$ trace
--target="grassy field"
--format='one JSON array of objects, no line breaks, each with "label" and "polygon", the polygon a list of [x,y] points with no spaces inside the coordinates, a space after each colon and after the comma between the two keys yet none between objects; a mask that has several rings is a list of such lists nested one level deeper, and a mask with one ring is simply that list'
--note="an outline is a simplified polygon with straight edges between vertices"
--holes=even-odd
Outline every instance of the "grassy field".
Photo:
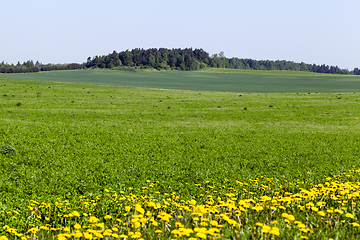
[{"label": "grassy field", "polygon": [[206,91],[241,92],[276,93],[286,92],[290,93],[341,92],[352,92],[360,90],[360,76],[351,76],[322,74],[306,72],[286,71],[261,71],[226,69],[213,69],[209,68],[199,71],[159,71],[133,72],[129,71],[95,70],[86,70],[64,71],[45,72],[22,74],[0,74],[0,78],[36,80],[44,81],[77,83],[88,84],[137,87],[168,89]]},{"label": "grassy field", "polygon": [[[360,233],[355,223],[359,222],[359,174],[351,169],[359,169],[360,144],[359,123],[359,93],[256,93],[163,90],[22,80],[0,79],[0,150],[0,222],[3,238],[51,238],[64,239],[81,237],[86,238],[175,239],[231,238],[261,239],[293,239],[356,238]],[[9,76],[49,80],[49,74],[58,82],[67,76],[79,74],[84,82],[86,76],[91,76],[88,81],[94,81],[101,76],[134,76],[140,73],[123,73],[108,71],[76,71],[13,75]],[[173,73],[162,72],[148,74],[155,77],[180,74],[197,76],[205,73]],[[17,154],[11,155],[13,149]]]}]

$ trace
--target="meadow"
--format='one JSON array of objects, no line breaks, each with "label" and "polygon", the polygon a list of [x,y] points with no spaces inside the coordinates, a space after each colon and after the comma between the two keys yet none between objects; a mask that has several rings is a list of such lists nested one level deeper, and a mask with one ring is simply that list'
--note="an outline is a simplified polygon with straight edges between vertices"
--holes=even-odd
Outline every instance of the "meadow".
[{"label": "meadow", "polygon": [[[360,134],[358,134],[360,117],[358,83],[352,77],[334,78],[350,91],[334,92],[331,83],[327,92],[315,91],[278,93],[232,92],[168,90],[55,82],[32,80],[0,79],[0,151],[0,221],[0,239],[167,239],[352,239],[359,238],[359,152]],[[41,78],[42,74],[7,75]],[[103,74],[119,74],[110,70]],[[147,74],[160,76],[161,72]],[[185,74],[205,74],[191,72]],[[59,75],[67,73],[54,72]]]}]

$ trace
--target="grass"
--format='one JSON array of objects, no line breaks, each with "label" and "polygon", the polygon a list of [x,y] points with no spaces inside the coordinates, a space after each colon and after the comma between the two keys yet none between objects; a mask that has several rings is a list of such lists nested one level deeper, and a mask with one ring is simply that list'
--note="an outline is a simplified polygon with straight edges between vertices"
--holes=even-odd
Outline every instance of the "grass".
[{"label": "grass", "polygon": [[[156,238],[169,239],[177,221],[193,231],[189,236],[200,239],[202,235],[195,231],[195,227],[206,227],[196,223],[195,217],[218,221],[221,237],[270,238],[299,238],[303,231],[290,230],[298,225],[282,216],[284,212],[292,215],[314,233],[309,232],[303,236],[315,239],[326,237],[350,238],[360,232],[351,224],[359,219],[357,194],[359,177],[356,172],[347,170],[359,168],[360,145],[359,124],[360,111],[358,107],[360,95],[355,93],[251,93],[163,90],[22,80],[0,79],[0,146],[15,154],[0,154],[0,224],[8,226],[0,230],[10,238],[15,237],[14,229],[33,239],[35,232],[39,238],[68,237],[59,234],[67,234],[67,226],[75,234],[75,224],[103,231],[122,226],[121,234],[129,237],[139,231],[146,239]],[[225,216],[215,215],[207,210],[200,217],[195,207],[203,205],[207,208],[210,194],[214,200],[227,199],[220,210],[238,223],[232,225]],[[146,227],[137,228],[131,220],[140,214],[136,207],[139,203],[162,227],[151,226],[151,216],[147,217]],[[250,199],[254,201],[243,215],[228,209],[231,198],[236,198],[235,205],[241,213],[239,200]],[[259,199],[266,195],[272,198],[292,196],[290,204],[269,204],[265,206]],[[331,183],[340,200],[336,201],[317,192],[327,182]],[[164,203],[164,198],[171,206],[157,209],[145,206],[151,201]],[[299,209],[312,201],[315,207],[318,201],[326,201],[326,207]],[[262,230],[264,225],[279,228],[279,235],[267,233]],[[100,220],[90,223],[90,214],[100,219],[109,214],[114,221]],[[311,200],[301,189],[312,191],[317,195]],[[76,74],[97,74],[101,71],[75,71]],[[170,214],[173,220],[161,220],[162,212]],[[92,210],[86,209],[83,203],[94,200]],[[75,211],[82,213],[81,219],[68,216]],[[189,212],[185,212],[175,204],[182,204],[189,207]],[[330,212],[331,208],[343,211],[339,216]],[[180,213],[189,221],[175,220]],[[266,211],[251,209],[258,206],[266,207]],[[112,199],[114,192],[124,200]],[[324,219],[318,211],[323,211],[329,219]],[[210,237],[217,237],[209,232],[202,233]],[[197,204],[191,206],[191,199],[197,200]],[[57,229],[48,233],[45,227]],[[103,74],[124,74],[107,71]],[[242,187],[237,181],[250,184]],[[301,202],[294,199],[301,193]],[[58,204],[71,207],[59,209]],[[157,235],[156,230],[162,230],[163,235]],[[131,207],[126,216],[125,206]],[[104,227],[95,226],[101,222],[105,223]],[[37,76],[56,73],[41,73],[33,76]],[[271,206],[276,207],[276,211],[272,214]],[[210,220],[206,231],[210,231]],[[348,189],[345,195],[339,193]],[[320,192],[331,191],[326,188]],[[351,185],[340,185],[347,182]],[[272,224],[276,220],[278,225]]]},{"label": "grass", "polygon": [[227,69],[209,69],[188,72],[184,71],[157,71],[139,72],[123,71],[101,70],[100,69],[90,70],[59,71],[19,74],[1,74],[0,78],[36,80],[56,82],[63,82],[89,84],[137,87],[186,90],[207,91],[240,92],[275,93],[287,92],[289,93],[312,92],[352,92],[360,90],[360,76],[351,76],[323,74],[310,73],[306,72],[282,71],[260,71]]}]

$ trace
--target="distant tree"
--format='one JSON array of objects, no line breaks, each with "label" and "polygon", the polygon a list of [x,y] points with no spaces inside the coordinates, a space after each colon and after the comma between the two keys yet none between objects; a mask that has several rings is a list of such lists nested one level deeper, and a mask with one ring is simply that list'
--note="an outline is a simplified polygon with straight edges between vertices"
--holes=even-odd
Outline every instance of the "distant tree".
[{"label": "distant tree", "polygon": [[360,71],[359,68],[354,68],[354,69],[353,73],[354,71],[354,75],[360,75]]},{"label": "distant tree", "polygon": [[132,55],[130,51],[128,50],[127,49],[124,53],[119,56],[120,59],[125,66],[133,66]]},{"label": "distant tree", "polygon": [[156,60],[154,55],[150,54],[147,60],[148,65],[151,67],[155,67],[155,64]]}]

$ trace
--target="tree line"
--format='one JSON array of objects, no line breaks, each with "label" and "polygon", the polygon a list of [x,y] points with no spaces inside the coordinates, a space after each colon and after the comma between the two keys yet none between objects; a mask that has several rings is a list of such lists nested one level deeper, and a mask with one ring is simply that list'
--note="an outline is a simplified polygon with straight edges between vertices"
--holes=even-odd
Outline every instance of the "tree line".
[{"label": "tree line", "polygon": [[43,71],[63,70],[67,70],[82,69],[85,67],[85,63],[79,64],[80,63],[60,64],[42,64],[37,61],[35,64],[32,60],[29,60],[29,61],[21,63],[19,61],[16,65],[4,63],[4,62],[0,63],[0,73],[29,73]]},{"label": "tree line", "polygon": [[82,63],[58,64],[42,64],[38,62],[34,64],[32,60],[22,63],[18,62],[17,65],[4,63],[0,63],[0,73],[16,73],[46,71],[82,69],[87,68],[123,69],[123,67],[138,68],[149,68],[170,70],[178,70],[185,71],[196,70],[208,67],[221,68],[260,70],[281,70],[304,71],[320,73],[337,74],[343,74],[360,75],[360,69],[356,68],[352,71],[346,69],[342,69],[336,66],[309,64],[303,62],[299,63],[283,60],[261,60],[230,58],[226,58],[223,52],[210,56],[207,52],[202,49],[194,49],[190,48],[180,49],[153,48],[149,49],[141,49],[138,48],[130,50],[122,51],[118,53],[114,50],[111,54],[92,57],[88,57],[86,62]]}]

